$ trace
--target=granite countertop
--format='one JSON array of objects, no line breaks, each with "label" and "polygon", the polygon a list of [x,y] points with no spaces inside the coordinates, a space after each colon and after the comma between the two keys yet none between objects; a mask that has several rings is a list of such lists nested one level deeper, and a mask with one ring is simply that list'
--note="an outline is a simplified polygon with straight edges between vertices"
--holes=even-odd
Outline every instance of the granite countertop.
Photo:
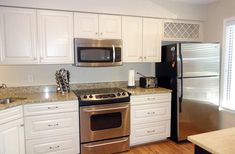
[{"label": "granite countertop", "polygon": [[137,88],[121,88],[129,92],[133,95],[139,95],[150,94],[165,93],[169,93],[173,91],[165,88],[158,87],[160,88],[152,88],[146,89],[148,88],[135,87]]},{"label": "granite countertop", "polygon": [[235,127],[232,128],[224,129],[201,134],[189,136],[188,139],[190,141],[200,147],[206,150],[211,153],[218,154],[234,154],[235,150],[235,145],[234,147],[235,141]]},{"label": "granite countertop", "polygon": [[62,94],[55,92],[40,92],[36,93],[36,92],[34,93],[19,93],[11,95],[3,96],[5,97],[0,97],[1,98],[11,98],[15,99],[14,102],[7,104],[0,104],[0,110],[1,110],[17,106],[27,104],[35,103],[52,102],[66,101],[73,100],[77,100],[77,99],[76,95],[72,92],[64,94]]},{"label": "granite countertop", "polygon": [[[1,110],[17,106],[27,104],[35,103],[52,102],[56,102],[73,100],[77,100],[77,97],[73,92],[62,94],[55,92],[38,92],[32,91],[34,92],[29,92],[17,90],[17,91],[12,92],[11,90],[8,94],[6,91],[4,95],[3,93],[1,94],[0,92],[0,98],[16,98],[14,102],[7,104],[0,104],[0,110]],[[149,89],[137,87],[138,88],[133,89],[125,88],[121,88],[129,92],[133,95],[156,94],[157,93],[166,93],[171,92],[171,90],[163,88],[151,88]]]}]

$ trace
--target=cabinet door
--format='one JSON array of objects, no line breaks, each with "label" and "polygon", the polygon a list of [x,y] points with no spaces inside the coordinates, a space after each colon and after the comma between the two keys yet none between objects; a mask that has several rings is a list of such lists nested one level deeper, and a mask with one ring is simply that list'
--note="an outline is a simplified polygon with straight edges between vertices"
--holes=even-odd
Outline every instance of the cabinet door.
[{"label": "cabinet door", "polygon": [[25,154],[24,134],[23,121],[22,119],[21,119],[10,122],[6,123],[7,124],[0,125],[0,154]]},{"label": "cabinet door", "polygon": [[40,59],[40,63],[45,64],[64,64],[69,63],[69,64],[73,63],[73,13],[69,12],[56,11],[52,11],[38,10],[37,14],[38,16],[38,33],[39,37]]},{"label": "cabinet door", "polygon": [[136,17],[123,17],[122,20],[122,29],[123,47],[123,58],[124,62],[142,62],[143,57],[142,56],[142,18]]},{"label": "cabinet door", "polygon": [[121,39],[121,16],[107,15],[100,15],[99,18],[99,37],[105,39]]},{"label": "cabinet door", "polygon": [[42,137],[49,137],[59,135],[64,135],[78,132],[78,112],[67,112],[69,113],[57,114],[52,114],[36,116],[29,116],[24,118],[25,122],[25,129],[26,135],[25,133],[26,139],[36,139]]},{"label": "cabinet door", "polygon": [[71,134],[73,135],[59,136],[55,136],[47,138],[39,138],[31,140],[26,140],[26,154],[76,154],[80,153],[79,146],[78,134]]},{"label": "cabinet door", "polygon": [[143,21],[143,61],[146,62],[161,62],[161,37],[162,33],[161,32],[162,30],[161,25],[162,27],[162,22],[160,19],[156,19],[144,18]]},{"label": "cabinet door", "polygon": [[[72,111],[78,112],[78,105],[77,100],[73,100],[71,101],[67,101],[55,102],[41,103],[37,103],[24,105],[24,116],[28,116],[43,115],[53,114],[67,112],[74,112]],[[1,118],[1,113],[0,116]],[[0,121],[1,123],[1,119]]]},{"label": "cabinet door", "polygon": [[32,64],[37,63],[36,46],[36,10],[30,9],[12,8],[4,7],[0,7],[0,53],[1,53],[0,57],[1,59],[0,63],[5,64]]},{"label": "cabinet door", "polygon": [[170,120],[166,120],[164,121],[155,122],[140,124],[136,125],[132,124],[131,127],[130,142],[130,146],[132,146],[140,144],[144,144],[157,141],[163,140],[170,136]]},{"label": "cabinet door", "polygon": [[151,104],[141,105],[131,106],[131,123],[136,124],[140,124],[144,123],[149,122],[149,123],[158,121],[169,120],[171,115],[171,106],[170,101],[169,103]]},{"label": "cabinet door", "polygon": [[74,37],[79,38],[92,38],[97,39],[98,37],[98,16],[97,14],[81,13],[74,13]]}]

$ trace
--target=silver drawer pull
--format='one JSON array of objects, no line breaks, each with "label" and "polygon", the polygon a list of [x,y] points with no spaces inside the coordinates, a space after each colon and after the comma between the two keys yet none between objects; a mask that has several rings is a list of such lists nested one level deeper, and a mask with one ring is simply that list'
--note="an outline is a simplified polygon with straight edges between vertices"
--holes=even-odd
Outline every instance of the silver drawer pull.
[{"label": "silver drawer pull", "polygon": [[147,133],[154,133],[156,131],[154,130],[150,130],[152,131],[147,131]]},{"label": "silver drawer pull", "polygon": [[154,112],[147,112],[148,115],[154,115],[156,113]]},{"label": "silver drawer pull", "polygon": [[148,101],[152,101],[157,99],[156,98],[147,98]]},{"label": "silver drawer pull", "polygon": [[55,124],[48,124],[48,127],[52,127],[59,126],[59,124],[57,123]]},{"label": "silver drawer pull", "polygon": [[49,147],[49,149],[57,149],[61,147],[59,145],[54,147]]},{"label": "silver drawer pull", "polygon": [[48,109],[58,109],[60,107],[56,106],[54,107],[48,107]]}]

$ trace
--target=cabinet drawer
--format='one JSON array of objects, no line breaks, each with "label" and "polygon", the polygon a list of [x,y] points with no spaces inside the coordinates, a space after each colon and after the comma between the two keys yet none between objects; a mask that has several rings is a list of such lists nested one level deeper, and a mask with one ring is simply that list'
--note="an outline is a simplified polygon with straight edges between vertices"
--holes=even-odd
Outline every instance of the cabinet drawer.
[{"label": "cabinet drawer", "polygon": [[15,107],[3,110],[0,111],[0,125],[11,121],[14,120],[22,118],[23,116],[22,106],[19,106]]},{"label": "cabinet drawer", "polygon": [[164,121],[152,123],[140,124],[136,125],[132,125],[131,129],[130,140],[130,144],[131,146],[139,144],[143,144],[145,143],[152,142],[165,139],[170,136],[170,120],[166,120],[168,121]]},{"label": "cabinet drawer", "polygon": [[131,123],[135,124],[140,123],[157,122],[155,121],[169,120],[171,115],[171,104],[169,103],[163,103],[159,104],[152,104],[136,106],[132,106],[131,109]]},{"label": "cabinet drawer", "polygon": [[78,132],[78,112],[73,112],[69,113],[65,113],[57,114],[45,115],[37,116],[25,117],[25,125],[26,139],[30,139],[44,137],[59,135],[75,133]]},{"label": "cabinet drawer", "polygon": [[78,111],[78,101],[74,100],[74,101],[54,102],[50,103],[40,103],[36,104],[24,105],[24,114],[25,116],[34,115],[46,114],[57,113],[63,112]]},{"label": "cabinet drawer", "polygon": [[131,105],[147,104],[160,103],[166,102],[167,103],[171,102],[171,93],[165,93],[161,94],[157,94],[143,95],[135,96],[131,96]]},{"label": "cabinet drawer", "polygon": [[76,134],[72,135],[66,136],[61,136],[57,137],[47,138],[32,140],[26,140],[26,154],[75,154],[79,153],[78,135]]}]

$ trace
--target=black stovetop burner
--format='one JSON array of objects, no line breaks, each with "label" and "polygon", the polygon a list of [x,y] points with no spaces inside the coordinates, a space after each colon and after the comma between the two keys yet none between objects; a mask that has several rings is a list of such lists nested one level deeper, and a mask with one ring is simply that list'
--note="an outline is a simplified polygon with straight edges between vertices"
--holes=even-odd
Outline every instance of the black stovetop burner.
[{"label": "black stovetop burner", "polygon": [[99,89],[91,89],[75,90],[74,92],[77,96],[79,101],[79,105],[82,106],[94,105],[107,104],[117,103],[128,102],[130,101],[130,94],[126,91],[120,88],[103,88]]}]

